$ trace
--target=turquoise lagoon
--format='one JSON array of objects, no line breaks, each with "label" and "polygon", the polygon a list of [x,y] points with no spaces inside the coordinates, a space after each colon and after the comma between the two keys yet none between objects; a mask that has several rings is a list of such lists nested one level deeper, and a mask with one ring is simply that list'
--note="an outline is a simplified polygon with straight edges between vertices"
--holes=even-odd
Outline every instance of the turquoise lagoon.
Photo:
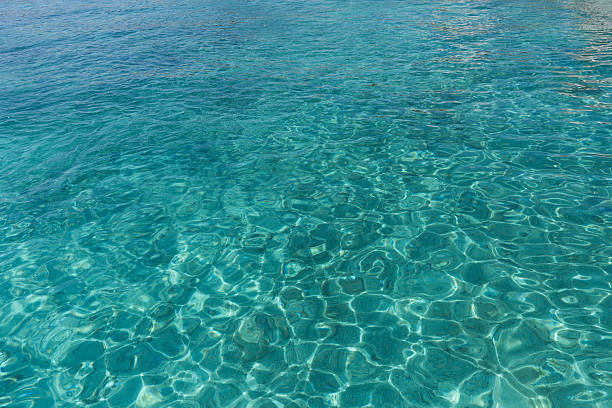
[{"label": "turquoise lagoon", "polygon": [[0,407],[157,407],[218,408],[327,407],[603,408],[612,406],[612,3],[604,0],[342,1],[233,0],[105,1],[4,0],[0,7]]}]

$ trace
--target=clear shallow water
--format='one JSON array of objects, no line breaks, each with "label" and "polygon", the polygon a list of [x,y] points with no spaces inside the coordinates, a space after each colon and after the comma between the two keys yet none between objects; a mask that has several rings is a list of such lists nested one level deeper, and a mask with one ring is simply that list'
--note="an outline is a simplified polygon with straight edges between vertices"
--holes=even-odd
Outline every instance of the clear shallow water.
[{"label": "clear shallow water", "polygon": [[612,405],[611,169],[612,5],[605,1],[315,1],[45,2],[3,2],[0,18],[0,407],[542,407],[608,407]]}]

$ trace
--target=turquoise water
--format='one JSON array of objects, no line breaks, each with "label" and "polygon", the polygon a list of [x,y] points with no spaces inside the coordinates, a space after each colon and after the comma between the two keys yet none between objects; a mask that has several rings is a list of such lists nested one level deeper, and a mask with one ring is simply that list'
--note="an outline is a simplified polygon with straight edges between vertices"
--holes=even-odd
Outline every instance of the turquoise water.
[{"label": "turquoise water", "polygon": [[612,3],[605,0],[429,1],[98,1],[7,0],[0,7],[0,407],[246,407],[437,407],[561,408],[612,407]]}]

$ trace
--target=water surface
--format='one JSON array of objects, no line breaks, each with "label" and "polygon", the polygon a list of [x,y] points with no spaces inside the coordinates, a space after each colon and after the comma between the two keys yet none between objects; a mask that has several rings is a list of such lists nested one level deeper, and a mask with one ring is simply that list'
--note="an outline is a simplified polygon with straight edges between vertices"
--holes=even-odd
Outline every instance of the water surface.
[{"label": "water surface", "polygon": [[604,0],[430,1],[236,1],[5,1],[0,9],[0,407],[220,407],[392,407],[603,408],[612,406],[612,93],[612,3]]}]

